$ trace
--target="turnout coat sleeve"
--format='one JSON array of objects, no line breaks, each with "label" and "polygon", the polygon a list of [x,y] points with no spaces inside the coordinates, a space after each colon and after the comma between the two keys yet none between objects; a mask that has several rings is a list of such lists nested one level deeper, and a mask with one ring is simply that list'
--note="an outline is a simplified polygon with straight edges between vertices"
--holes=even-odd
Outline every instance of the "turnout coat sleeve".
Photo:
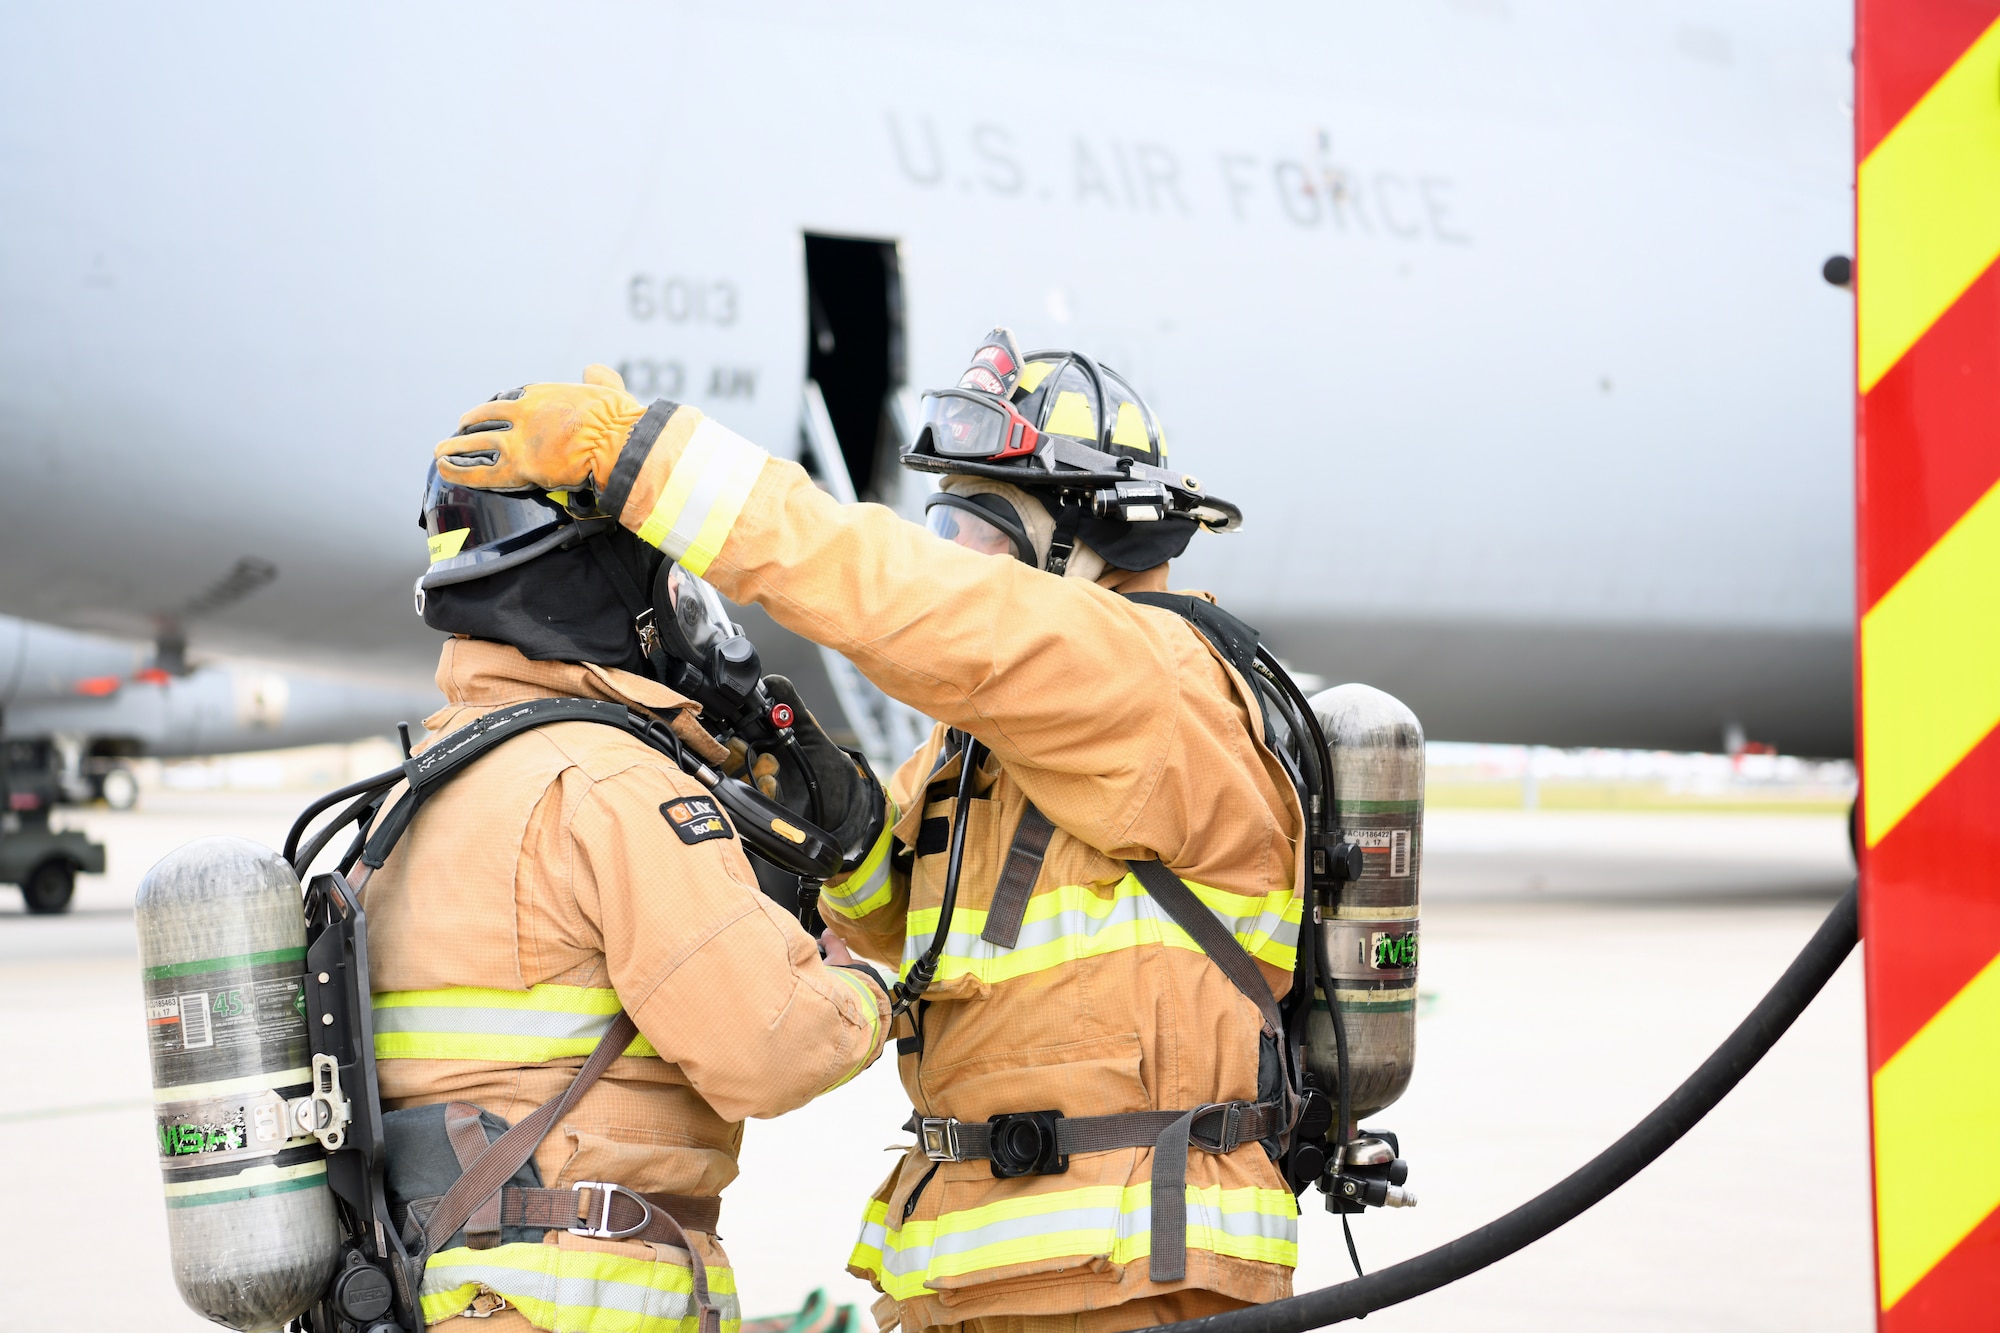
[{"label": "turnout coat sleeve", "polygon": [[887,998],[862,972],[824,965],[813,942],[756,887],[733,838],[711,838],[687,844],[675,834],[662,809],[685,797],[659,772],[640,766],[593,785],[573,815],[570,838],[579,908],[601,933],[610,981],[643,1033],[663,1058],[678,1065],[694,1089],[726,1120],[778,1116],[854,1076],[878,1055],[887,1027]]},{"label": "turnout coat sleeve", "polygon": [[[880,505],[838,505],[795,464],[773,458],[685,405],[676,412],[639,469],[621,519],[735,600],[757,602],[785,627],[845,655],[884,692],[985,743],[1037,807],[1066,832],[1116,858],[1161,859],[1183,876],[1244,893],[1265,894],[1298,882],[1296,832],[1302,825],[1295,794],[1261,741],[1261,722],[1246,686],[1190,625],[1171,612],[1137,604],[1086,581],[1055,578],[1016,561],[978,554],[938,538]],[[923,779],[904,772],[895,785],[905,800]]]}]

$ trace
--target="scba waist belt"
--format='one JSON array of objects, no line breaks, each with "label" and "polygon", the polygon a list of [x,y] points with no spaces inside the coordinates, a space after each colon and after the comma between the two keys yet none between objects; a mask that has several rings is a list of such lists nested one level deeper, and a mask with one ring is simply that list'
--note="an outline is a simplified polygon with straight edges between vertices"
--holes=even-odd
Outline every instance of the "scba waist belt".
[{"label": "scba waist belt", "polygon": [[1284,1108],[1270,1103],[1226,1102],[1206,1104],[1187,1111],[1135,1112],[1103,1116],[1065,1117],[1058,1111],[1001,1114],[981,1123],[913,1114],[905,1128],[918,1134],[924,1153],[934,1162],[988,1160],[995,1178],[1066,1173],[1069,1155],[1139,1147],[1152,1147],[1149,1271],[1155,1281],[1179,1280],[1185,1273],[1186,1225],[1186,1170],[1190,1146],[1221,1155],[1287,1130]]},{"label": "scba waist belt", "polygon": [[[719,1199],[639,1192],[612,1182],[585,1181],[568,1188],[503,1187],[496,1196],[497,1208],[490,1207],[469,1221],[465,1229],[468,1248],[481,1249],[501,1244],[501,1227],[560,1229],[599,1239],[634,1240],[681,1246],[681,1229],[714,1233],[719,1219]],[[405,1215],[421,1230],[442,1196],[412,1201]]]},{"label": "scba waist belt", "polygon": [[954,1118],[913,1116],[904,1128],[917,1134],[924,1154],[933,1162],[988,1161],[995,1177],[1006,1178],[1034,1174],[1056,1174],[1066,1170],[1069,1155],[1138,1147],[1163,1147],[1162,1138],[1185,1121],[1184,1144],[1217,1154],[1228,1154],[1243,1145],[1274,1135],[1284,1127],[1280,1107],[1266,1103],[1228,1102],[1206,1104],[1191,1111],[1149,1111],[1100,1116],[1066,1117],[1059,1110],[1000,1114],[984,1122],[965,1122]]}]

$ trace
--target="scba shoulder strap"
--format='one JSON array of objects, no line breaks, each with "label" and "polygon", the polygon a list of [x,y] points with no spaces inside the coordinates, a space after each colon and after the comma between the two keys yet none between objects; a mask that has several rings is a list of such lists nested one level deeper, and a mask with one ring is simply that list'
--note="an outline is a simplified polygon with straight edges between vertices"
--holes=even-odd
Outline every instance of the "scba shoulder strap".
[{"label": "scba shoulder strap", "polygon": [[[1337,908],[1342,865],[1351,865],[1352,851],[1324,827],[1332,796],[1327,745],[1310,700],[1275,655],[1261,644],[1259,632],[1206,599],[1184,594],[1133,593],[1127,599],[1173,612],[1189,622],[1241,676],[1257,700],[1263,723],[1265,744],[1295,787],[1304,819],[1305,876],[1295,890],[1306,902],[1290,991],[1282,1002],[1273,1002],[1261,971],[1236,940],[1163,865],[1131,866],[1153,897],[1197,941],[1240,991],[1257,1003],[1264,1025],[1266,1054],[1275,1054],[1291,1120],[1274,1141],[1285,1157],[1285,1174],[1297,1190],[1304,1185],[1293,1165],[1298,1117],[1305,1113],[1309,1093],[1302,1055],[1319,985],[1318,950],[1310,941],[1320,915],[1319,901]],[[1347,1087],[1344,1023],[1337,1007],[1331,1012],[1341,1051],[1339,1087]],[[1278,1091],[1260,1079],[1261,1094]],[[1338,1114],[1345,1123],[1345,1091]]]},{"label": "scba shoulder strap", "polygon": [[1029,902],[1055,827],[1030,801],[1024,807],[989,908],[987,922],[981,934],[981,940],[1009,949],[1016,947]]},{"label": "scba shoulder strap", "polygon": [[[358,819],[367,837],[358,859],[371,871],[381,868],[425,800],[472,762],[499,745],[530,730],[560,722],[582,721],[614,726],[676,761],[680,768],[710,790],[729,815],[746,849],[788,872],[821,880],[838,871],[842,852],[833,836],[744,782],[722,775],[689,750],[674,729],[676,712],[657,719],[615,702],[558,696],[498,708],[405,759],[401,767],[323,797],[300,816],[287,843],[287,856],[302,873],[334,830]],[[318,832],[303,857],[293,855],[303,829],[323,810],[357,792],[364,798]],[[408,789],[370,831],[369,793],[382,800],[399,779]]]},{"label": "scba shoulder strap", "polygon": [[1260,636],[1258,631],[1212,602],[1189,594],[1150,592],[1125,593],[1126,600],[1171,611],[1188,621],[1247,679],[1255,676]]},{"label": "scba shoulder strap", "polygon": [[467,765],[499,745],[527,731],[558,722],[588,721],[617,727],[659,748],[666,748],[648,734],[649,727],[664,727],[618,703],[580,698],[544,698],[497,709],[440,739],[421,753],[405,758],[401,774],[409,787],[368,841],[361,860],[372,869],[380,869],[412,820],[420,805]]},{"label": "scba shoulder strap", "polygon": [[1284,1027],[1272,989],[1243,945],[1176,875],[1159,860],[1126,862],[1127,867],[1166,914],[1197,943],[1234,986],[1258,1008],[1265,1036],[1276,1037]]}]

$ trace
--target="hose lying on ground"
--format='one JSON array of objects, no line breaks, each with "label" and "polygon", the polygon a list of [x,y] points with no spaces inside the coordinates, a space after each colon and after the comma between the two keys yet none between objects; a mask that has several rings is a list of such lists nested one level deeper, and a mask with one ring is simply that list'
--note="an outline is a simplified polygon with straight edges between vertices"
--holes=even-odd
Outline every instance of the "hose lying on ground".
[{"label": "hose lying on ground", "polygon": [[1717,1105],[1766,1054],[1839,968],[1858,941],[1857,892],[1851,886],[1777,982],[1713,1054],[1655,1110],[1606,1150],[1548,1190],[1500,1218],[1445,1245],[1366,1276],[1271,1303],[1161,1326],[1172,1333],[1299,1333],[1400,1303],[1472,1274],[1546,1236],[1608,1196],[1660,1156]]}]

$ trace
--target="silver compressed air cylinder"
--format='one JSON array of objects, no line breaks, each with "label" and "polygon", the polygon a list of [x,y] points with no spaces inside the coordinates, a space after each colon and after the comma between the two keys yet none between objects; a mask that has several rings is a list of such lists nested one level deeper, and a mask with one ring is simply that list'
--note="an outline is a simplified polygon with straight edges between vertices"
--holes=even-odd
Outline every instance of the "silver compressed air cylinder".
[{"label": "silver compressed air cylinder", "polygon": [[277,1330],[323,1294],[339,1259],[339,1236],[322,1147],[310,1130],[311,1065],[304,986],[305,928],[299,880],[282,856],[240,837],[210,837],[187,844],[160,860],[142,880],[135,902],[158,1137],[174,1278],[186,1305],[213,1322],[238,1330]]},{"label": "silver compressed air cylinder", "polygon": [[1356,1122],[1393,1104],[1407,1088],[1413,1069],[1418,971],[1419,903],[1423,834],[1425,758],[1423,729],[1414,713],[1397,698],[1365,684],[1346,684],[1323,691],[1310,700],[1330,750],[1332,799],[1326,827],[1363,851],[1363,874],[1341,886],[1335,907],[1321,906],[1319,932],[1330,977],[1323,976],[1307,1029],[1307,1064],[1318,1085],[1332,1094],[1338,1083],[1337,1049],[1327,1004],[1329,990],[1344,1020],[1350,1077],[1349,1116]]}]

